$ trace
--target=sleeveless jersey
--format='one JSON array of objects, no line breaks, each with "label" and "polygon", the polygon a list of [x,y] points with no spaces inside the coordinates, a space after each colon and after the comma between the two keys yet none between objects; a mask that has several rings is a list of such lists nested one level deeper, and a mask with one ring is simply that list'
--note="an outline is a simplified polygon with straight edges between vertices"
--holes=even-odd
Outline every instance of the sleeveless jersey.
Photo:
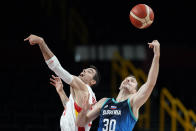
[{"label": "sleeveless jersey", "polygon": [[98,131],[132,131],[137,121],[137,120],[133,114],[130,103],[130,100],[128,99],[121,102],[116,102],[114,98],[108,98],[103,105],[101,109],[100,114],[99,126]]},{"label": "sleeveless jersey", "polygon": [[[83,127],[77,127],[75,123],[76,120],[79,112],[82,110],[81,107],[78,106],[74,100],[72,94],[70,94],[69,99],[69,100],[66,105],[66,107],[63,113],[62,114],[60,121],[60,123],[61,131],[89,131],[91,127],[92,122],[91,122]],[[86,85],[88,88],[89,94],[90,92],[89,100],[89,104],[93,104],[96,103],[96,98],[94,93],[91,88],[87,85]]]}]

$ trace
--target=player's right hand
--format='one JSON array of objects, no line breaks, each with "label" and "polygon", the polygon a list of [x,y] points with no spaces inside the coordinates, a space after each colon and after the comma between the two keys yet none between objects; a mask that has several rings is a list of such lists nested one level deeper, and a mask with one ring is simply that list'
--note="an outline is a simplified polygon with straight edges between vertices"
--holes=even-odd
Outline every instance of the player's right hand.
[{"label": "player's right hand", "polygon": [[60,78],[59,77],[55,77],[53,74],[51,79],[50,77],[50,84],[54,86],[55,87],[57,92],[60,93],[62,90],[63,92],[63,84]]},{"label": "player's right hand", "polygon": [[40,36],[33,35],[31,34],[30,36],[23,40],[25,41],[29,41],[30,45],[40,44],[44,42],[43,38],[39,37]]}]

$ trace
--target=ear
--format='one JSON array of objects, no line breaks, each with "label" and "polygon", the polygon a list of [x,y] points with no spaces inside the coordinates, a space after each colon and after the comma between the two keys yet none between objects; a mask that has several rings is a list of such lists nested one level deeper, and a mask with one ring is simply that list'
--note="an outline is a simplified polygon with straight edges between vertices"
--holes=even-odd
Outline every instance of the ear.
[{"label": "ear", "polygon": [[96,83],[96,81],[95,80],[91,80],[90,84],[93,85],[97,84]]}]

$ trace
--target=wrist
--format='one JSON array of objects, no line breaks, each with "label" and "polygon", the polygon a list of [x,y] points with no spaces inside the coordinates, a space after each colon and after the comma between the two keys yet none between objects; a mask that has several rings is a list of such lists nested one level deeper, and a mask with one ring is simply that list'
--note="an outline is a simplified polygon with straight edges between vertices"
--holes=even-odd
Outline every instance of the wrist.
[{"label": "wrist", "polygon": [[41,37],[39,37],[40,39],[38,44],[41,45],[45,44],[44,43],[44,39]]},{"label": "wrist", "polygon": [[59,94],[63,94],[64,92],[64,90],[60,89],[62,90],[57,90],[58,95]]}]

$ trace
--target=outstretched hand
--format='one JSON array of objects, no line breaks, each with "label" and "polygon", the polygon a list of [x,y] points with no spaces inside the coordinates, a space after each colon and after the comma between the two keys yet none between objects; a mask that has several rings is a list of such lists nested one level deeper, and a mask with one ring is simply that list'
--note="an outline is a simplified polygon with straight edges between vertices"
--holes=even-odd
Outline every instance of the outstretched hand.
[{"label": "outstretched hand", "polygon": [[154,40],[150,43],[148,43],[149,47],[149,48],[153,48],[154,54],[159,56],[160,54],[160,42],[159,44],[158,40]]},{"label": "outstretched hand", "polygon": [[63,89],[63,84],[60,78],[59,77],[55,77],[53,74],[51,79],[50,77],[50,84],[54,86],[56,88],[57,92],[61,92]]},{"label": "outstretched hand", "polygon": [[40,44],[43,43],[44,40],[42,40],[44,39],[38,36],[34,35],[31,34],[30,36],[24,39],[24,41],[29,41],[30,45]]}]

